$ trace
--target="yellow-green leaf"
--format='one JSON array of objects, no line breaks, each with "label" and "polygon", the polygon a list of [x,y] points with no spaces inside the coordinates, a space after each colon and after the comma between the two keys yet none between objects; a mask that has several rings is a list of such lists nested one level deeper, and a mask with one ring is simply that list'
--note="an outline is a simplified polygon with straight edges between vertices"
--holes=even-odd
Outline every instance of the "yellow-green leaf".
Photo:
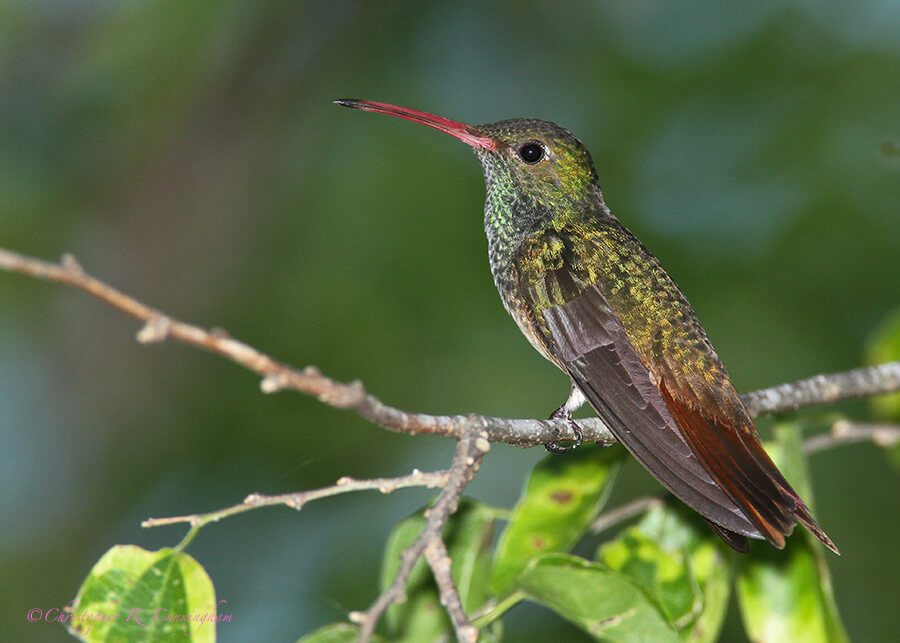
[{"label": "yellow-green leaf", "polygon": [[717,641],[727,608],[733,570],[729,561],[730,553],[698,515],[681,503],[671,502],[658,505],[650,509],[635,527],[627,530],[616,539],[601,547],[598,558],[613,568],[634,578],[662,605],[669,619],[677,628],[683,640],[695,643],[710,643]]},{"label": "yellow-green leaf", "polygon": [[194,641],[200,643],[215,642],[217,622],[230,622],[231,614],[218,612],[224,607],[224,601],[216,602],[213,584],[203,568],[189,555],[168,548],[153,552],[135,546],[123,545],[112,548],[98,561],[79,590],[75,602],[69,610],[71,618],[67,625],[69,632],[84,641],[92,643],[105,643]]}]

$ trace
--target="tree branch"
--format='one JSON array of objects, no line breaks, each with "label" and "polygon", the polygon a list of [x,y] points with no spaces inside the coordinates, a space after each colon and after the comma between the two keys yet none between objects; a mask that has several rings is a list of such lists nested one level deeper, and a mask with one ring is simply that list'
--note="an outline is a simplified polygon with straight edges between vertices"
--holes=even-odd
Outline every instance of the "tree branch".
[{"label": "tree branch", "polygon": [[753,392],[742,396],[745,403],[752,416],[756,416],[788,412],[807,407],[825,405],[846,399],[864,397],[893,392],[900,389],[900,360],[874,366],[856,369],[845,372],[822,375]]},{"label": "tree branch", "polygon": [[[297,369],[281,363],[250,346],[234,339],[221,329],[209,330],[179,321],[117,290],[86,273],[71,255],[65,255],[57,265],[0,248],[0,269],[69,285],[81,290],[145,323],[137,337],[143,344],[173,339],[220,355],[262,376],[261,389],[267,393],[291,389],[310,395],[335,408],[353,410],[366,419],[390,431],[442,435],[459,439],[475,426],[485,431],[488,441],[526,447],[576,439],[570,424],[561,420],[514,419],[475,415],[433,415],[407,412],[385,404],[367,392],[360,381],[344,383],[325,376],[314,366]],[[747,394],[743,398],[753,416],[789,411],[807,406],[831,403],[841,399],[877,394],[900,390],[900,361],[842,373],[824,375]],[[599,418],[578,419],[586,440],[607,446],[616,440]]]},{"label": "tree branch", "polygon": [[424,551],[424,556],[432,571],[439,593],[440,600],[451,620],[458,641],[476,643],[478,636],[478,629],[472,626],[466,613],[452,575],[451,568],[452,562],[444,542],[438,537],[429,542]]},{"label": "tree branch", "polygon": [[441,601],[448,609],[459,641],[477,641],[477,630],[472,627],[464,613],[456,587],[444,566],[447,558],[446,551],[441,540],[441,532],[449,516],[454,513],[464,490],[473,477],[490,447],[483,430],[473,427],[460,439],[447,481],[434,506],[426,512],[426,525],[413,544],[401,554],[401,565],[392,583],[378,598],[367,611],[352,613],[349,618],[360,625],[359,643],[368,643],[373,635],[375,627],[381,616],[392,603],[405,599],[405,588],[416,561],[432,547],[428,558],[437,582]]}]

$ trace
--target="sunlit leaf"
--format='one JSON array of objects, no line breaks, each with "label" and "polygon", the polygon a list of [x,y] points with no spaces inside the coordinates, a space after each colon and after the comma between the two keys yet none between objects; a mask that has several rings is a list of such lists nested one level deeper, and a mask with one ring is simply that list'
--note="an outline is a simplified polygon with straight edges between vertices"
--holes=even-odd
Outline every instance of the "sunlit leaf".
[{"label": "sunlit leaf", "polygon": [[605,448],[583,447],[574,453],[563,456],[550,456],[538,463],[532,472],[522,496],[512,513],[511,519],[498,544],[494,571],[493,588],[498,596],[505,594],[512,588],[516,575],[536,556],[543,553],[569,550],[583,535],[598,511],[604,504],[625,453],[620,446]]},{"label": "sunlit leaf", "polygon": [[660,602],[668,618],[678,629],[683,639],[699,643],[717,641],[727,608],[732,572],[727,553],[723,545],[700,517],[680,503],[670,502],[652,507],[635,527],[627,530],[617,538],[601,547],[597,557],[609,566],[630,576]]},{"label": "sunlit leaf", "polygon": [[231,614],[217,614],[217,605],[212,582],[202,567],[189,555],[168,549],[151,552],[135,546],[113,546],[95,565],[81,587],[74,603],[68,610],[72,617],[67,626],[71,634],[90,642],[170,642],[190,640],[205,643],[216,641],[216,622],[230,622]]},{"label": "sunlit leaf", "polygon": [[[751,640],[769,643],[841,643],[848,640],[835,604],[824,549],[812,535],[799,526],[782,551],[765,544],[754,547],[751,554],[740,559],[737,587],[739,603],[746,630]],[[808,474],[798,428],[788,424],[780,424],[775,427],[776,444],[769,450],[781,470],[801,496],[811,505],[812,497]]]},{"label": "sunlit leaf", "polygon": [[543,604],[599,640],[629,642],[642,641],[660,643],[679,641],[678,636],[656,604],[637,583],[627,576],[602,565],[564,554],[548,554],[533,559],[516,578],[517,589],[530,599]]},{"label": "sunlit leaf", "polygon": [[693,617],[695,606],[698,600],[699,589],[693,583],[684,555],[679,552],[667,552],[654,541],[637,528],[630,528],[614,540],[601,547],[597,557],[599,561],[631,578],[647,591],[648,595],[657,599],[668,620],[677,625],[684,619]]}]

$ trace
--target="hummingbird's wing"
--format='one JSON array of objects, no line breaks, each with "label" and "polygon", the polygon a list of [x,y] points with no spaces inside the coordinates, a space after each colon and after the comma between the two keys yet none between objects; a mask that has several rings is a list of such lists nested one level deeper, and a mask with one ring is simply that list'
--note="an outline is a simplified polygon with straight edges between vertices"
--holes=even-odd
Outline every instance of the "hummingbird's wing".
[{"label": "hummingbird's wing", "polygon": [[557,359],[619,441],[672,493],[707,518],[731,532],[761,538],[762,534],[713,478],[692,451],[667,407],[657,386],[631,344],[620,321],[610,312],[608,304],[598,289],[592,287],[568,303],[550,307],[543,311],[550,353]]},{"label": "hummingbird's wing", "polygon": [[[784,536],[790,534],[798,518],[827,545],[834,548],[752,434],[705,412],[711,401],[702,398],[702,394],[678,385],[670,369],[648,367],[637,352],[620,320],[599,288],[591,285],[563,303],[542,309],[544,323],[538,332],[545,336],[547,350],[569,375],[620,442],[672,493],[705,517],[724,541],[739,551],[747,551],[746,536],[767,539],[778,547],[784,546]],[[547,272],[543,289],[573,294],[572,278],[565,269]]]}]

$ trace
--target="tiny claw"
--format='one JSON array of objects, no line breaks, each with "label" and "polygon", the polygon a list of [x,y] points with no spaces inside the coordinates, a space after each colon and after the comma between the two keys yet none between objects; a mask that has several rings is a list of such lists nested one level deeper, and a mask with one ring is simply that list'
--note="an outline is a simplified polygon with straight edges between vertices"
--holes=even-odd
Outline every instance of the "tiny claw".
[{"label": "tiny claw", "polygon": [[549,453],[560,454],[565,453],[573,450],[579,447],[583,441],[583,431],[576,421],[571,417],[571,413],[566,408],[565,404],[551,414],[549,419],[554,420],[564,420],[570,425],[575,435],[575,440],[571,447],[563,447],[556,443],[545,444],[545,448]]}]

